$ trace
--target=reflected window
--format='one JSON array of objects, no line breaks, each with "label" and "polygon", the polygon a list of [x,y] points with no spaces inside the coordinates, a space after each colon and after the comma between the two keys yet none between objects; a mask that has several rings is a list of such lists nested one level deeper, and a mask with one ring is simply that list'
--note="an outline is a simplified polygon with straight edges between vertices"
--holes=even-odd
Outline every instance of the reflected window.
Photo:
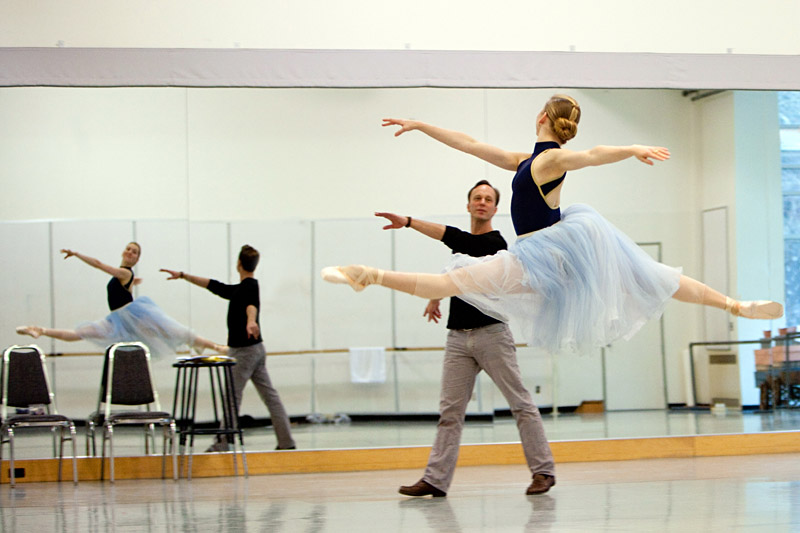
[{"label": "reflected window", "polygon": [[778,92],[779,108],[782,177],[784,234],[786,302],[785,301],[786,323],[793,325],[800,324],[800,92]]}]

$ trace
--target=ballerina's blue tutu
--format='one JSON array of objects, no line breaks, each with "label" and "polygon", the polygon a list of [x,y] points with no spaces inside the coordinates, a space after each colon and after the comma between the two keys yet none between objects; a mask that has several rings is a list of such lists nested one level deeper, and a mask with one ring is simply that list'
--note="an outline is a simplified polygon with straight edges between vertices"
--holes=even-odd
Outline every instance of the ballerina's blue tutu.
[{"label": "ballerina's blue tutu", "polygon": [[648,321],[661,315],[667,303],[678,289],[681,270],[656,262],[627,236],[587,205],[577,204],[563,210],[561,221],[517,240],[509,249],[492,256],[477,258],[457,253],[445,270],[463,293],[459,297],[489,315],[505,322],[514,321],[520,327],[527,343],[553,353],[587,353],[594,347],[605,346],[621,339],[629,339]]},{"label": "ballerina's blue tutu", "polygon": [[76,331],[80,336],[104,349],[111,343],[139,341],[147,345],[152,355],[156,358],[174,355],[180,347],[192,345],[196,336],[191,329],[169,316],[148,297],[139,297],[132,302],[112,312],[103,319],[93,322],[86,322],[79,325]]}]

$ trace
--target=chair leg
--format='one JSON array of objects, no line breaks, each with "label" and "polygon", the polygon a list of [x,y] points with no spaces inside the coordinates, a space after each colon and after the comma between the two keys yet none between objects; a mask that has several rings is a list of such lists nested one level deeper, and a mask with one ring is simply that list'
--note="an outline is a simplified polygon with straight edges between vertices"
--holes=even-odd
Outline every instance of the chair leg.
[{"label": "chair leg", "polygon": [[[145,453],[145,455],[149,455],[152,453],[155,453],[154,436],[154,424],[146,424],[144,427]],[[153,451],[151,452],[151,442]]]},{"label": "chair leg", "polygon": [[162,479],[165,479],[166,473],[166,465],[167,443],[167,437],[168,429],[167,431],[168,426],[166,424],[162,424],[162,438],[163,442],[162,447]]},{"label": "chair leg", "polygon": [[3,451],[3,447],[8,440],[3,436],[6,432],[6,428],[3,424],[3,426],[0,426],[0,466],[2,463]]},{"label": "chair leg", "polygon": [[73,466],[73,481],[76,486],[78,482],[77,465],[77,458],[76,443],[77,435],[76,428],[74,423],[70,423],[69,429],[70,435],[70,439],[72,442],[72,452],[73,458],[72,462]]},{"label": "chair leg", "polygon": [[236,456],[236,444],[232,434],[227,436],[229,440],[231,448],[234,473],[234,476],[238,476],[238,462]]},{"label": "chair leg", "polygon": [[[243,441],[243,437],[240,429],[239,437],[242,459],[244,475],[245,477],[249,477],[246,453]],[[233,437],[232,435],[232,440],[234,440]]]},{"label": "chair leg", "polygon": [[157,452],[157,448],[155,442],[155,425],[151,424],[149,428],[150,444],[151,450],[152,450],[151,454],[156,454]]},{"label": "chair leg", "polygon": [[[64,437],[64,432],[65,426],[61,426],[58,428],[59,432],[58,463],[58,481],[61,482],[62,480],[62,467],[63,459]],[[55,437],[55,433],[56,427],[52,427],[53,436]]]},{"label": "chair leg", "polygon": [[7,430],[8,434],[9,449],[10,471],[10,485],[13,489],[16,483],[15,478],[15,472],[14,449],[14,433],[13,429],[9,427]]},{"label": "chair leg", "polygon": [[192,480],[193,451],[194,439],[194,433],[189,438],[189,454],[187,465],[188,472],[187,473],[187,480]]},{"label": "chair leg", "polygon": [[57,428],[58,427],[55,426],[51,427],[51,433],[53,445],[53,454],[54,458],[58,450],[57,439],[61,437],[61,433],[59,428],[59,434],[57,437],[56,432]]},{"label": "chair leg", "polygon": [[95,423],[90,419],[87,423],[86,446],[86,455],[89,456],[96,457],[95,429]]},{"label": "chair leg", "polygon": [[113,425],[109,424],[107,426],[109,446],[110,478],[111,483],[115,483],[115,460],[113,446]]},{"label": "chair leg", "polygon": [[177,434],[177,430],[175,422],[171,421],[169,426],[170,442],[170,447],[172,456],[173,468],[173,478],[176,482],[179,478],[178,462],[177,449],[178,447],[176,441]]},{"label": "chair leg", "polygon": [[103,428],[102,439],[101,467],[100,481],[104,480],[105,467],[106,451],[106,439],[107,441],[106,432],[106,428],[104,424]]}]

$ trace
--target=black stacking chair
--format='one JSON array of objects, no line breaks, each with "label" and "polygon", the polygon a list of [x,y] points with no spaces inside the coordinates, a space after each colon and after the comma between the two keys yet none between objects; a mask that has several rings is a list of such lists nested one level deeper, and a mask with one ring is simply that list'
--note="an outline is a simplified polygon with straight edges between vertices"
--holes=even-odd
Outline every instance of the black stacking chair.
[{"label": "black stacking chair", "polygon": [[[176,423],[170,413],[161,410],[157,392],[153,384],[149,349],[141,342],[115,343],[108,347],[106,351],[97,410],[89,416],[87,435],[87,452],[91,441],[93,455],[95,451],[94,438],[97,427],[103,427],[103,437],[101,467],[101,479],[104,478],[106,447],[108,442],[110,466],[110,480],[114,483],[114,459],[113,442],[114,428],[121,425],[132,426],[142,426],[145,431],[145,453],[149,453],[149,441],[154,443],[153,430],[154,424],[163,428],[163,444],[162,477],[166,475],[167,444],[172,455],[173,463],[173,478],[177,480],[178,470],[177,466]],[[112,411],[112,406],[123,406],[127,409],[120,411]]]},{"label": "black stacking chair", "polygon": [[[46,368],[45,355],[37,345],[15,346],[8,347],[3,353],[0,387],[2,399],[2,425],[0,431],[0,465],[2,465],[2,448],[5,443],[9,443],[10,455],[10,486],[15,487],[15,469],[14,446],[15,431],[30,428],[51,428],[55,439],[55,430],[59,429],[59,438],[58,455],[59,461],[58,480],[62,479],[62,465],[64,442],[68,440],[72,441],[73,469],[73,482],[78,483],[76,457],[76,430],[72,419],[57,413],[54,395],[50,387]],[[31,410],[41,408],[45,411],[35,415]],[[18,414],[16,410],[25,410]]]}]

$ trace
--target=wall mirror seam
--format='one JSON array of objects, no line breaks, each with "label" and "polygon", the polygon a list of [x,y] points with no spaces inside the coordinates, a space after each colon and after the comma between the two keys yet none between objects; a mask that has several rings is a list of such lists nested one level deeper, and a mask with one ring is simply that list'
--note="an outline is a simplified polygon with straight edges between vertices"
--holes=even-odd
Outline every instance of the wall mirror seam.
[{"label": "wall mirror seam", "polygon": [[[0,170],[3,182],[2,242],[5,255],[1,342],[5,346],[30,342],[14,333],[14,326],[32,324],[65,329],[106,316],[105,274],[58,252],[70,248],[116,266],[127,242],[141,243],[134,296],[151,298],[171,316],[204,337],[225,344],[227,302],[190,284],[167,280],[160,267],[236,283],[238,250],[247,243],[260,251],[261,322],[271,378],[301,434],[300,449],[430,444],[438,405],[445,327],[423,319],[424,300],[369,288],[360,294],[321,282],[318,270],[329,264],[362,263],[401,270],[439,272],[450,258],[446,246],[408,231],[384,231],[375,211],[395,212],[467,229],[466,192],[478,180],[488,180],[502,192],[494,225],[510,243],[515,237],[509,214],[512,175],[415,136],[394,137],[380,122],[386,116],[412,117],[468,133],[491,144],[531,152],[537,113],[552,93],[568,93],[582,103],[581,133],[569,146],[577,150],[600,144],[651,143],[670,147],[672,160],[652,168],[630,162],[571,175],[563,189],[562,204],[589,203],[655,258],[701,280],[742,299],[769,298],[786,303],[785,319],[749,322],[671,302],[660,320],[649,322],[633,339],[580,355],[557,357],[520,345],[517,356],[525,383],[544,415],[550,441],[617,437],[752,432],[797,428],[793,412],[778,410],[767,418],[747,416],[760,403],[754,345],[700,348],[689,363],[690,342],[757,339],[800,321],[795,295],[800,268],[796,261],[800,155],[800,99],[795,92],[616,88],[340,88],[0,87]],[[99,348],[85,342],[64,342],[41,337],[35,341],[50,357],[59,411],[80,420],[93,411],[102,361]],[[519,441],[507,404],[491,380],[481,373],[470,405],[462,443]],[[268,414],[252,385],[246,386],[241,413],[255,421],[250,451],[274,448],[274,436],[261,424]],[[382,348],[383,376],[368,383],[353,383],[351,368],[354,352]],[[153,362],[162,405],[171,406],[175,375],[170,357]],[[721,403],[742,413],[706,428],[707,419],[686,406]],[[571,417],[580,405],[600,400],[610,417]],[[402,433],[403,417],[431,421],[420,433]]]}]

